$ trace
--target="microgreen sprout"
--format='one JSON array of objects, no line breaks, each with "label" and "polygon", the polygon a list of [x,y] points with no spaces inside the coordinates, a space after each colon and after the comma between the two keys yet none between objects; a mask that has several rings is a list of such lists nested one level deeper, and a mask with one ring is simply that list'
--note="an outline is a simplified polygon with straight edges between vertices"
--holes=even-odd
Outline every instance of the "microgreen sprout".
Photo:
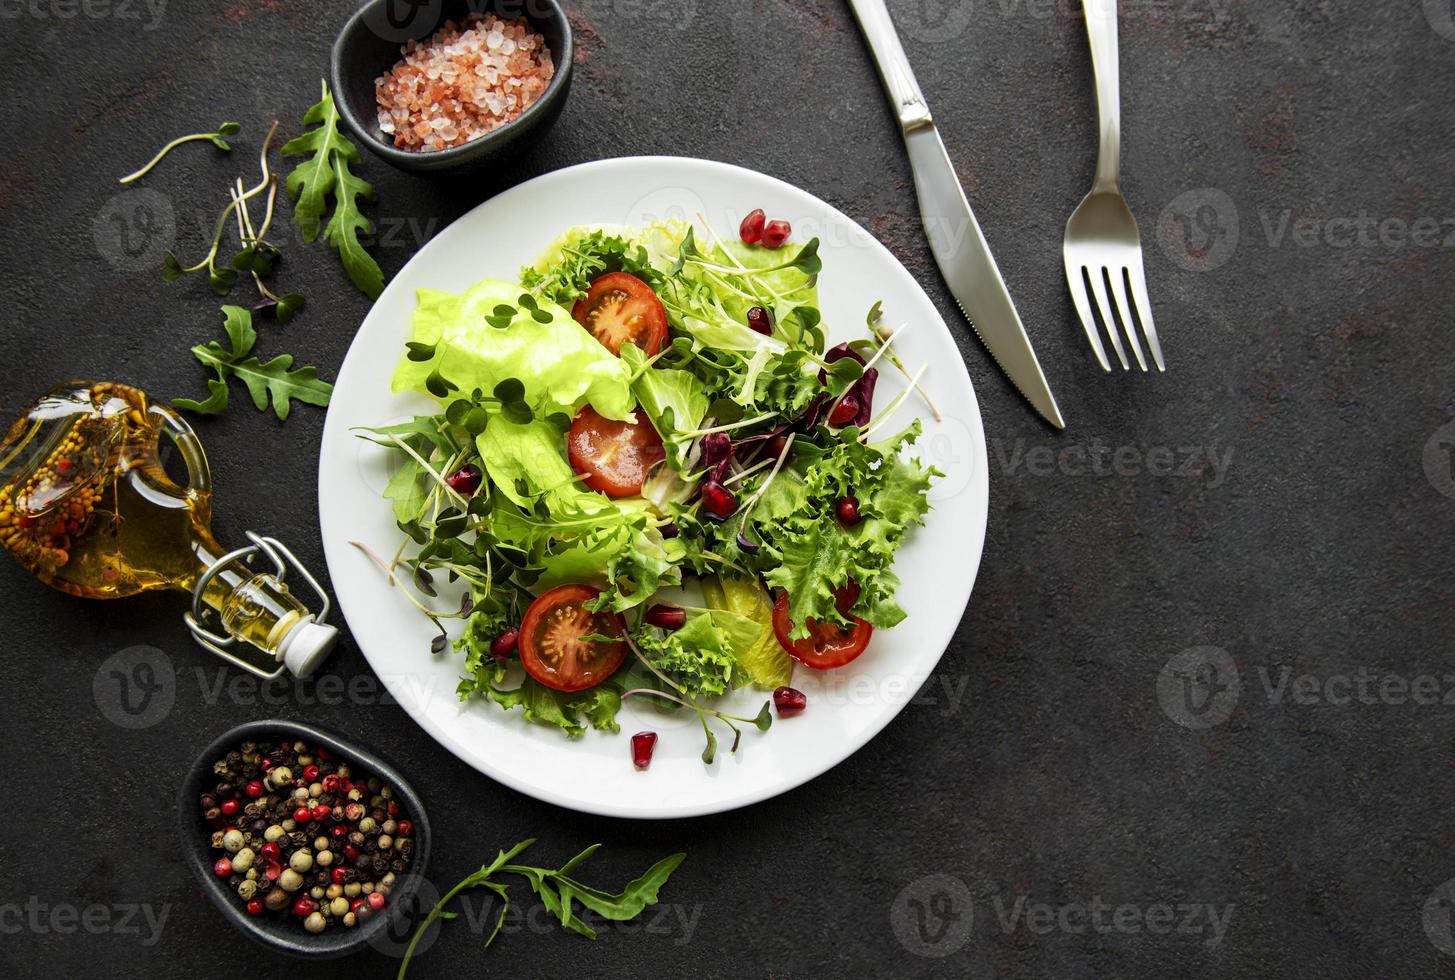
[{"label": "microgreen sprout", "polygon": [[120,179],[120,184],[129,184],[139,180],[160,164],[163,159],[175,149],[187,143],[197,141],[208,141],[221,150],[230,152],[231,146],[224,137],[236,135],[241,129],[240,123],[232,122],[225,122],[215,132],[191,134],[174,140],[165,146],[144,166],[135,172]]}]

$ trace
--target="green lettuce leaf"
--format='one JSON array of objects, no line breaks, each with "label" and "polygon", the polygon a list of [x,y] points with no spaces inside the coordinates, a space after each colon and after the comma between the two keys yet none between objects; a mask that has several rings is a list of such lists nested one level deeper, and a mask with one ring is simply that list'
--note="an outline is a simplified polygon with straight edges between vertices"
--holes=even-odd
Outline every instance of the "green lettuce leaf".
[{"label": "green lettuce leaf", "polygon": [[637,644],[651,664],[694,697],[717,697],[738,686],[737,664],[758,639],[760,626],[754,621],[726,610],[694,610],[683,627],[673,633],[644,629],[636,638]]},{"label": "green lettuce leaf", "polygon": [[[569,416],[588,401],[602,416],[623,421],[631,417],[633,405],[628,368],[573,319],[568,311],[552,303],[540,304],[534,312],[519,302],[524,291],[519,285],[488,279],[459,296],[432,290],[419,290],[410,342],[433,350],[433,357],[425,361],[401,360],[393,379],[393,390],[429,391],[425,382],[435,371],[466,392],[474,387],[490,393],[502,382],[515,378],[524,386],[526,401],[542,416],[563,413]],[[504,327],[492,325],[489,319],[504,320]]]}]

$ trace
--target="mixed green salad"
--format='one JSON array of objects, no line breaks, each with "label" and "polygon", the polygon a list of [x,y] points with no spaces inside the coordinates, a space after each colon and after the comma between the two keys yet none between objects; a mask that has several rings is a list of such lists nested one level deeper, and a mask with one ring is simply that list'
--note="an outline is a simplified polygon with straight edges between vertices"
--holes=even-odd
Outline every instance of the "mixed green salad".
[{"label": "mixed green salad", "polygon": [[[420,289],[410,342],[392,380],[395,391],[425,391],[439,401],[440,412],[360,434],[399,452],[400,464],[385,492],[404,537],[395,556],[371,555],[439,630],[432,652],[464,654],[461,698],[482,698],[577,738],[589,727],[616,733],[622,701],[637,697],[700,717],[710,763],[725,730],[735,750],[745,726],[767,730],[774,716],[767,702],[755,717],[735,717],[713,705],[730,692],[748,686],[773,693],[780,717],[803,710],[805,697],[790,686],[795,665],[824,670],[845,665],[864,651],[874,630],[903,620],[892,562],[907,533],[924,519],[934,471],[908,456],[922,425],[886,428],[918,383],[876,411],[873,398],[881,369],[907,372],[874,305],[862,339],[828,348],[818,302],[818,240],[799,245],[768,233],[756,211],[733,242],[678,221],[637,229],[570,229],[514,282],[487,280],[460,294]],[[445,582],[468,586],[462,607],[439,610]],[[633,744],[638,767],[651,759],[645,732]],[[451,642],[444,621],[464,618],[464,632]]]}]

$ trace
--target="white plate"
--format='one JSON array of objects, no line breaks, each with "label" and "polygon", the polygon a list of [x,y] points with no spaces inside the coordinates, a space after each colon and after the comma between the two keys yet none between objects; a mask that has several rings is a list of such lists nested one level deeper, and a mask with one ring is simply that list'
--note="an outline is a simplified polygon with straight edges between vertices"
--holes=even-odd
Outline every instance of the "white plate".
[{"label": "white plate", "polygon": [[[340,371],[323,437],[319,484],[323,541],[334,588],[356,641],[376,673],[411,716],[444,746],[491,778],[540,799],[581,811],[621,817],[672,818],[720,812],[760,801],[803,784],[859,750],[909,703],[939,661],[967,605],[982,552],[988,509],[987,448],[974,392],[957,348],[932,303],[902,265],[861,227],[818,198],[770,177],[722,163],[680,158],[626,158],[579,165],[535,179],[482,204],[431,240],[396,277],[366,318]],[[923,383],[945,416],[938,424],[914,395],[899,410],[896,426],[919,414],[927,423],[920,456],[946,473],[933,492],[928,526],[914,531],[896,563],[907,620],[895,630],[877,632],[867,653],[845,668],[824,674],[798,667],[794,682],[808,697],[808,711],[761,734],[749,726],[735,755],[723,738],[715,765],[702,764],[703,735],[694,718],[670,716],[633,698],[621,711],[619,736],[590,732],[576,742],[491,704],[458,701],[459,657],[430,655],[431,626],[350,541],[362,541],[381,555],[393,555],[401,539],[381,494],[391,455],[353,436],[352,427],[381,425],[432,409],[428,398],[390,394],[390,379],[407,337],[417,287],[461,291],[485,277],[512,279],[564,229],[582,224],[639,226],[654,219],[704,216],[723,235],[734,234],[741,216],[756,206],[792,221],[797,242],[820,236],[824,263],[819,295],[832,342],[862,337],[867,309],[881,299],[889,325],[912,324],[896,345],[910,370],[929,364]],[[661,733],[651,768],[639,774],[630,763],[629,735],[645,728]],[[906,386],[906,378],[886,364],[876,401],[881,409]],[[733,696],[739,714],[754,715],[767,695],[749,690]]]}]

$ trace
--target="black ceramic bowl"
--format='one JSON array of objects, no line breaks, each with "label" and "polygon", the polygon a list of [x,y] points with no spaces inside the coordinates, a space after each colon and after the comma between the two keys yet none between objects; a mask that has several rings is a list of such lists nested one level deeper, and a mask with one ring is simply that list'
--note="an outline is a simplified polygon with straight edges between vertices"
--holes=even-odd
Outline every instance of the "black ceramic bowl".
[{"label": "black ceramic bowl", "polygon": [[243,741],[266,742],[288,737],[322,747],[390,785],[414,824],[415,849],[409,871],[397,880],[389,895],[389,910],[411,908],[410,898],[423,880],[431,845],[431,830],[422,800],[396,769],[372,753],[329,732],[301,723],[279,720],[266,720],[241,725],[219,736],[196,760],[180,791],[178,806],[181,842],[185,856],[205,892],[232,925],[268,948],[295,956],[323,959],[347,955],[362,948],[390,926],[391,914],[377,914],[355,928],[332,927],[319,934],[305,932],[300,921],[282,918],[271,912],[255,917],[249,915],[240,899],[212,871],[218,854],[211,849],[211,829],[199,812],[198,799],[216,784],[212,765]]},{"label": "black ceramic bowl", "polygon": [[[354,138],[378,156],[403,170],[431,174],[464,173],[497,157],[510,148],[519,150],[548,129],[564,106],[569,89],[574,57],[573,35],[567,17],[557,0],[370,0],[347,22],[335,43],[331,63],[332,89],[344,124]],[[375,81],[400,61],[402,44],[430,36],[449,19],[458,22],[471,13],[493,13],[502,17],[525,18],[543,35],[552,55],[557,72],[541,97],[518,118],[471,142],[447,150],[424,152],[399,149],[378,127]]]}]

